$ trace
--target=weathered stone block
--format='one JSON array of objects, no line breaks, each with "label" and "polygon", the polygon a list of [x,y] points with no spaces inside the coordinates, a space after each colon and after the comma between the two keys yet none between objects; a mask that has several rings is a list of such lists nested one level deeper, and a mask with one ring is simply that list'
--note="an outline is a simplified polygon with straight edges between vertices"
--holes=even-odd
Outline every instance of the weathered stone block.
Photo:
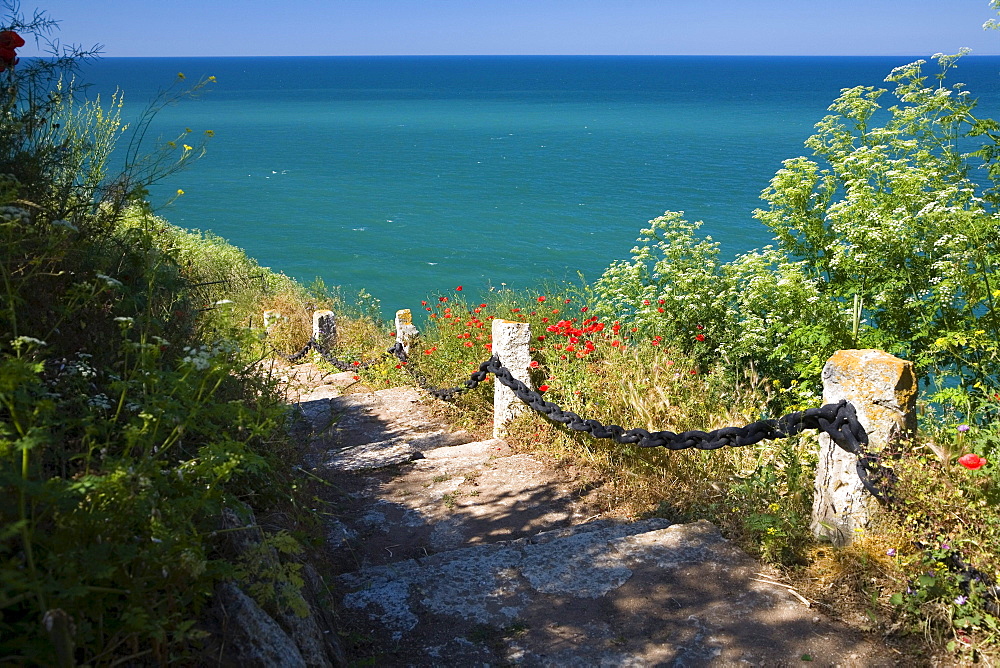
[{"label": "weathered stone block", "polygon": [[416,340],[419,335],[419,331],[412,323],[412,315],[410,309],[401,309],[396,312],[395,320],[396,336],[397,343],[402,344],[404,351],[408,356],[411,344]]},{"label": "weathered stone block", "polygon": [[267,333],[271,333],[272,329],[280,322],[283,316],[279,311],[273,310],[265,310],[263,313],[263,317],[264,327]]},{"label": "weathered stone block", "polygon": [[[916,430],[915,404],[917,385],[912,363],[878,350],[839,350],[827,362],[822,373],[824,387],[823,404],[848,400],[856,408],[858,419],[869,435],[869,451],[876,452],[910,439]],[[867,528],[878,502],[863,489],[856,471],[857,457],[841,449],[825,434],[821,434],[811,529],[817,537],[829,539],[836,545],[849,545],[856,534]]]},{"label": "weathered stone block", "polygon": [[[530,350],[531,333],[529,323],[493,319],[492,323],[493,353],[499,357],[501,364],[511,371],[512,375],[530,387],[529,365],[531,361]],[[527,407],[510,389],[496,381],[494,391],[494,438],[502,438],[507,424]]]},{"label": "weathered stone block", "polygon": [[336,319],[334,313],[329,310],[318,310],[313,313],[313,337],[316,342],[327,348],[331,348],[336,344],[337,330]]}]

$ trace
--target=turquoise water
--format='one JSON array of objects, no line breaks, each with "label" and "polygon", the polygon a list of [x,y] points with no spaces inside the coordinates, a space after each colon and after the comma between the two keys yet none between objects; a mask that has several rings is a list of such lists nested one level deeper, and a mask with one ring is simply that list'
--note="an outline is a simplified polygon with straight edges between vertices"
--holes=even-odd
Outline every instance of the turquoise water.
[{"label": "turquoise water", "polygon": [[[641,226],[667,209],[683,210],[732,255],[769,243],[769,234],[750,215],[781,160],[803,154],[802,143],[842,87],[880,84],[890,70],[912,58],[629,57],[342,57],[322,58],[107,59],[89,66],[83,74],[100,92],[122,87],[131,114],[182,71],[189,81],[213,74],[219,83],[203,97],[162,111],[154,129],[169,138],[184,128],[215,131],[206,158],[153,189],[154,203],[182,188],[186,194],[161,213],[177,225],[215,231],[267,265],[307,282],[317,276],[352,293],[363,287],[381,299],[385,311],[414,306],[423,298],[462,285],[471,297],[494,286],[528,287],[542,280],[595,279],[612,260],[627,257]],[[1000,57],[965,58],[956,77],[984,100],[985,114],[995,114]]]}]

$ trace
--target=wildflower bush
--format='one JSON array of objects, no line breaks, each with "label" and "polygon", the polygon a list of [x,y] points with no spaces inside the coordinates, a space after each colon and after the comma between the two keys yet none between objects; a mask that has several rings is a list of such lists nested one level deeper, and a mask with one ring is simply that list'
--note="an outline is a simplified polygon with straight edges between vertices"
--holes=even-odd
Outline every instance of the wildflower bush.
[{"label": "wildflower bush", "polygon": [[[961,85],[945,85],[961,54],[935,57],[940,71],[928,78],[920,61],[894,70],[887,79],[893,92],[864,87],[843,90],[806,144],[813,156],[787,160],[761,195],[767,204],[754,215],[774,232],[774,244],[723,263],[718,245],[679,212],[667,212],[644,228],[629,259],[613,263],[595,284],[537,294],[500,291],[481,304],[466,303],[459,290],[428,299],[426,335],[410,362],[441,385],[455,385],[490,354],[489,320],[502,317],[532,323],[533,381],[546,398],[585,417],[630,427],[683,430],[738,424],[820,404],[819,372],[832,353],[841,348],[881,348],[915,362],[921,382],[921,433],[895,464],[902,503],[886,515],[881,535],[860,535],[850,555],[837,555],[834,580],[848,583],[873,622],[921,633],[936,648],[967,659],[995,655],[999,607],[995,556],[1000,549],[998,451],[997,282],[1000,124],[975,115],[976,103]],[[671,518],[710,517],[748,548],[774,563],[803,566],[803,582],[832,565],[830,557],[820,557],[808,528],[816,447],[808,438],[712,453],[647,451],[603,443],[555,429],[536,416],[526,416],[511,429],[515,439],[596,465],[610,483],[608,506],[663,514]],[[459,401],[484,415],[489,396],[472,392]]]},{"label": "wildflower bush", "polygon": [[[422,332],[406,364],[393,360],[396,376],[388,378],[379,366],[358,371],[360,379],[375,387],[406,380],[406,365],[438,387],[457,387],[492,354],[492,320],[501,319],[529,323],[532,334],[530,373],[534,387],[548,400],[601,423],[660,430],[711,429],[760,419],[760,407],[768,402],[769,388],[756,376],[736,385],[718,371],[703,365],[698,356],[635,323],[626,327],[621,320],[605,320],[595,313],[593,291],[585,285],[561,285],[533,292],[493,291],[483,302],[470,302],[459,288],[430,297],[421,303],[426,319],[419,325]],[[794,439],[779,447],[769,444],[710,452],[649,449],[620,445],[557,427],[530,413],[511,425],[509,440],[565,458],[577,459],[599,471],[604,482],[593,501],[613,512],[664,515],[672,519],[713,518],[733,536],[743,537],[751,550],[780,563],[800,563],[809,540],[808,523],[816,446],[811,439]],[[470,426],[486,427],[492,421],[492,377],[485,385],[459,396],[457,403]],[[699,332],[711,330],[690,326],[691,338],[698,343]]]},{"label": "wildflower bush", "polygon": [[[227,560],[217,537],[221,509],[288,503],[291,486],[282,434],[285,414],[272,381],[254,363],[261,343],[249,328],[233,325],[265,298],[299,299],[305,292],[271,271],[251,280],[258,267],[219,240],[185,234],[152,217],[143,198],[150,184],[193,160],[200,148],[177,142],[156,145],[149,155],[139,150],[146,124],[131,139],[123,173],[108,170],[110,152],[130,135],[119,117],[120,100],[79,102],[72,74],[77,61],[93,53],[70,47],[45,60],[19,63],[15,52],[27,35],[45,40],[55,24],[40,13],[26,20],[8,3],[9,16],[0,37],[0,286],[0,576],[0,656],[4,664],[41,665],[166,663],[187,660],[207,633],[198,621],[218,579],[251,576],[255,586],[268,590],[268,578],[294,582],[292,565],[268,575]],[[229,291],[214,293],[206,283],[231,270]],[[237,295],[230,312],[221,294]]]},{"label": "wildflower bush", "polygon": [[[996,209],[1000,124],[974,115],[976,103],[959,83],[948,88],[944,82],[960,56],[938,56],[940,71],[929,83],[922,60],[894,70],[887,80],[894,85],[894,104],[883,109],[885,90],[866,87],[845,89],[806,143],[814,155],[787,160],[761,196],[769,204],[754,215],[775,233],[775,245],[722,264],[716,242],[696,236],[700,223],[689,223],[674,211],[650,222],[630,260],[613,263],[595,285],[600,313],[624,318],[644,331],[656,332],[705,361],[714,360],[735,376],[751,365],[760,373],[786,384],[795,378],[816,382],[823,361],[839,347],[877,347],[914,361],[921,378],[936,400],[960,407],[970,421],[995,422],[996,404],[987,400],[998,390],[997,310],[1000,225]],[[705,341],[695,339],[692,326],[703,326]]]},{"label": "wildflower bush", "polygon": [[[901,584],[873,592],[874,600],[938,645],[972,657],[996,645],[998,605],[995,560],[1000,544],[996,513],[1000,480],[995,464],[1000,451],[997,311],[1000,222],[997,179],[1000,174],[1000,123],[976,115],[976,102],[961,84],[946,85],[962,55],[936,55],[936,74],[925,76],[923,60],[895,69],[889,76],[892,101],[885,106],[886,90],[868,87],[845,88],[806,143],[813,156],[787,160],[761,195],[767,205],[754,213],[774,234],[774,245],[720,263],[719,246],[676,212],[668,212],[643,230],[630,260],[614,262],[594,285],[597,312],[638,331],[662,336],[663,344],[693,356],[704,370],[739,383],[748,376],[763,376],[767,406],[779,412],[818,404],[822,363],[839,348],[880,348],[914,361],[921,383],[921,435],[896,464],[903,506],[892,518],[897,546],[883,569]],[[793,508],[768,513],[759,502],[746,523],[766,556],[788,562],[787,542],[769,546],[769,540],[798,532],[800,547],[810,539],[802,531],[807,513],[796,516]],[[790,482],[812,464],[792,451],[732,485],[727,495],[757,499],[779,467]]]}]

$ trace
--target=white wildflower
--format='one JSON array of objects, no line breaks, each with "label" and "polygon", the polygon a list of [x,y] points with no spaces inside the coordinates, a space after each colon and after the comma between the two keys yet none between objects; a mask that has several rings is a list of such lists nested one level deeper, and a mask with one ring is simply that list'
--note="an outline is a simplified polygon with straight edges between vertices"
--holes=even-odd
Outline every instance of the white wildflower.
[{"label": "white wildflower", "polygon": [[104,393],[99,393],[89,398],[87,402],[89,406],[104,410],[109,410],[112,404],[109,398]]},{"label": "white wildflower", "polygon": [[46,342],[36,338],[27,336],[20,336],[10,342],[12,347],[16,349],[26,345],[47,346]]},{"label": "white wildflower", "polygon": [[63,228],[74,232],[78,232],[78,228],[72,223],[68,221],[60,219],[52,221],[51,224],[54,227]]},{"label": "white wildflower", "polygon": [[123,285],[120,281],[104,274],[98,273],[97,272],[96,277],[105,281],[108,286],[113,288],[122,287]]}]

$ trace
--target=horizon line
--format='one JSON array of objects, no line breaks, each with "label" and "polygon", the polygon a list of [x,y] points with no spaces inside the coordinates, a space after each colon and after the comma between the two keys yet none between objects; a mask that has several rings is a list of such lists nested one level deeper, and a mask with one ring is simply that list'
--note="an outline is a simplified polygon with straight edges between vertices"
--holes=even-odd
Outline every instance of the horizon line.
[{"label": "horizon line", "polygon": [[[579,54],[318,54],[258,55],[236,54],[190,55],[134,55],[122,56],[100,55],[95,60],[122,58],[153,58],[160,59],[183,58],[589,58],[673,58],[682,57],[697,58],[701,57],[722,58],[903,58],[932,58],[934,54],[895,53],[881,54],[591,54],[581,53]],[[980,54],[974,53],[967,54],[962,58],[991,57],[1000,56],[1000,52]],[[28,58],[42,58],[46,56],[24,56]]]}]

